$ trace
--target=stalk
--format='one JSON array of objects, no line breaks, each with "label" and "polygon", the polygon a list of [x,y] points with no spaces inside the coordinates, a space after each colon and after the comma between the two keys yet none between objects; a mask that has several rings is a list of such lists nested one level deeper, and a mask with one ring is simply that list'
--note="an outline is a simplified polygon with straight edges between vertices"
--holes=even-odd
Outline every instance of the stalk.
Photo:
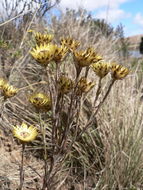
[{"label": "stalk", "polygon": [[24,157],[25,145],[26,144],[22,143],[22,148],[21,161],[20,174],[20,185],[19,190],[22,190],[23,189],[24,177],[24,168],[23,170],[24,164]]}]

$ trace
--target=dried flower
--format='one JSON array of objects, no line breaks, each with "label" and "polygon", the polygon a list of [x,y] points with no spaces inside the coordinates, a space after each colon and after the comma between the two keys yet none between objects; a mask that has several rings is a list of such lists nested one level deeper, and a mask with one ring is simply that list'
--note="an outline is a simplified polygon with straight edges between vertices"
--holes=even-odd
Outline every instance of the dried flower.
[{"label": "dried flower", "polygon": [[101,58],[101,57],[99,58],[95,52],[93,48],[89,48],[87,49],[83,51],[84,50],[78,51],[74,51],[74,58],[77,66],[84,67],[88,66],[95,62],[99,61]]},{"label": "dried flower", "polygon": [[111,66],[110,63],[107,63],[103,61],[99,62],[98,62],[91,65],[91,67],[96,74],[97,75],[101,78],[105,77],[110,71]]},{"label": "dried flower", "polygon": [[80,42],[69,37],[65,38],[61,38],[61,45],[66,46],[69,50],[74,51],[76,49],[77,49],[80,44]]},{"label": "dried flower", "polygon": [[40,46],[36,46],[36,48],[33,48],[33,49],[30,53],[37,62],[43,65],[47,65],[53,58],[55,51],[55,45],[51,44],[43,44],[43,45],[41,44]]},{"label": "dried flower", "polygon": [[2,88],[3,92],[2,92],[5,98],[9,98],[12,97],[17,94],[18,90],[18,89],[11,85],[7,83],[5,83]]},{"label": "dried flower", "polygon": [[69,78],[63,75],[62,77],[61,75],[58,81],[58,89],[60,94],[66,94],[70,92],[72,90],[73,86],[73,81]]},{"label": "dried flower", "polygon": [[95,85],[95,82],[88,82],[86,78],[84,77],[82,77],[79,81],[77,87],[77,88],[76,94],[78,95],[82,95],[82,93],[86,93],[90,91]]},{"label": "dried flower", "polygon": [[15,137],[16,137],[23,142],[28,142],[32,141],[37,137],[38,133],[36,128],[32,126],[32,125],[28,127],[28,125],[24,123],[22,123],[21,126],[14,126],[13,129],[13,133]]},{"label": "dried flower", "polygon": [[3,87],[6,83],[6,81],[2,78],[0,78],[0,89],[3,88]]},{"label": "dried flower", "polygon": [[56,62],[58,62],[62,61],[65,57],[68,51],[68,48],[67,47],[62,45],[62,46],[59,47],[55,45],[55,52],[53,60]]},{"label": "dried flower", "polygon": [[117,63],[112,63],[111,70],[112,74],[112,78],[116,79],[114,80],[119,80],[125,78],[129,73],[129,69],[121,65],[115,64]]},{"label": "dried flower", "polygon": [[53,34],[43,34],[39,32],[35,32],[34,36],[35,34],[35,38],[37,45],[41,45],[42,43],[42,45],[47,44],[51,42],[53,40],[54,36]]},{"label": "dried flower", "polygon": [[95,56],[95,60],[94,58],[93,63],[96,63],[102,60],[103,60],[102,56],[101,56],[97,54]]},{"label": "dried flower", "polygon": [[41,109],[47,111],[49,111],[51,108],[51,101],[50,97],[43,93],[35,93],[31,95],[29,99],[29,100],[36,108]]}]

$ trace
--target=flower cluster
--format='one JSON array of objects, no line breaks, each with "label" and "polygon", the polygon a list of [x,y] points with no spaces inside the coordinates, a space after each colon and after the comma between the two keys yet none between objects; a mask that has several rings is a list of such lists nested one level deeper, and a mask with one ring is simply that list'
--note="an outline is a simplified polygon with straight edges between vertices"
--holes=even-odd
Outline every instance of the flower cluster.
[{"label": "flower cluster", "polygon": [[[112,73],[111,74],[113,81],[125,78],[129,74],[129,69],[123,66],[116,63],[110,63],[105,61],[102,56],[97,53],[93,47],[89,47],[86,49],[80,49],[80,42],[70,37],[62,38],[60,40],[60,44],[56,44],[52,42],[54,35],[52,34],[43,34],[39,32],[33,32],[34,34],[36,44],[34,48],[30,52],[31,56],[35,59],[36,62],[46,67],[47,68],[50,63],[55,63],[56,68],[54,77],[56,76],[54,80],[56,83],[55,92],[57,92],[57,97],[62,97],[66,96],[71,93],[75,93],[75,96],[80,98],[84,94],[88,93],[96,85],[95,81],[88,81],[87,77],[89,69],[92,69],[95,73],[100,79],[104,78],[108,73]],[[30,103],[35,106],[35,108],[41,111],[47,112],[54,109],[52,109],[54,99],[51,96],[52,92],[45,93],[41,92],[37,92],[39,93],[34,93],[30,95],[29,100]],[[13,134],[19,139],[24,142],[32,141],[36,138],[37,134],[37,130],[32,126],[29,127],[24,123],[21,124],[23,125],[14,127]],[[75,79],[71,79],[67,74],[63,72],[59,69],[62,64],[61,62],[66,58],[69,53],[73,56],[74,66],[77,74]],[[11,97],[15,95],[19,90],[8,84],[5,80],[1,78],[0,81],[0,89],[2,89],[2,92],[5,97]],[[81,74],[81,69],[85,69],[85,75]],[[56,110],[59,105],[55,108]],[[98,93],[100,92],[98,89]]]},{"label": "flower cluster", "polygon": [[[56,165],[62,166],[59,161],[55,160],[56,157],[60,155],[62,162],[72,149],[75,142],[81,138],[83,134],[87,131],[89,127],[94,126],[94,121],[98,112],[108,96],[115,81],[125,78],[129,73],[129,69],[116,63],[112,63],[105,61],[102,55],[92,47],[82,48],[80,46],[80,42],[70,37],[65,37],[61,38],[59,44],[54,42],[54,35],[52,34],[36,32],[32,30],[31,31],[34,35],[34,40],[35,44],[30,52],[30,54],[37,63],[42,66],[44,76],[42,76],[46,82],[45,84],[49,84],[44,86],[42,92],[38,89],[34,89],[34,91],[28,98],[29,103],[35,108],[35,112],[34,122],[36,122],[38,117],[39,133],[43,136],[39,138],[41,144],[40,149],[44,159],[44,167],[43,184],[42,189],[48,189],[58,182],[53,183],[51,175],[53,172],[55,176],[54,181],[56,177]],[[22,146],[22,155],[20,173],[20,189],[23,189],[24,175],[23,169],[24,161],[24,152],[26,143],[28,143],[35,140],[38,135],[38,128],[32,125],[28,125],[23,121],[21,125],[17,125],[12,127],[13,136],[18,139]],[[4,79],[0,77],[0,87],[1,93],[4,97],[4,101],[8,98],[12,97],[18,93],[18,89],[10,84]],[[91,101],[92,106],[88,106],[88,93],[94,88],[97,83],[93,96],[93,101]],[[98,78],[98,82],[92,81],[88,79],[91,70],[94,72]],[[105,77],[110,74],[111,77],[108,78],[110,81],[103,85],[104,80],[101,80]],[[69,61],[72,68],[70,71],[70,66],[67,70],[67,68]],[[85,121],[84,115],[86,117],[87,123]],[[86,107],[90,107],[87,110]],[[66,58],[70,55],[68,59]],[[82,114],[84,112],[87,114]],[[37,141],[35,141],[34,146]]]},{"label": "flower cluster", "polygon": [[109,63],[102,61],[95,63],[91,65],[91,67],[98,77],[99,76],[101,78],[105,77],[110,71],[111,73],[111,75],[114,80],[117,80],[125,78],[129,73],[129,69],[121,65],[114,63]]}]

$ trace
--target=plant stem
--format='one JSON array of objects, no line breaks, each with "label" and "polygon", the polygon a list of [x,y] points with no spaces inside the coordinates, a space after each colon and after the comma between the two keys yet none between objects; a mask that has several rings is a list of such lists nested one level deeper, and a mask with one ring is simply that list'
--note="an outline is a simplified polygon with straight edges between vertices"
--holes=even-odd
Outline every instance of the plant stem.
[{"label": "plant stem", "polygon": [[93,105],[95,106],[97,100],[101,92],[101,82],[102,78],[99,78],[98,86],[96,94]]},{"label": "plant stem", "polygon": [[90,127],[92,123],[94,118],[98,112],[101,106],[104,102],[109,94],[113,85],[115,81],[114,79],[113,79],[110,84],[107,91],[102,100],[98,105],[97,108],[93,113],[87,123],[84,128],[81,132],[78,137],[80,138],[83,133]]},{"label": "plant stem", "polygon": [[46,144],[46,137],[45,139],[46,135],[45,137],[46,133],[45,128],[42,124],[41,114],[39,111],[39,119],[40,127],[42,134],[43,139],[44,151],[44,170],[43,185],[42,190],[45,190],[47,185],[47,180],[48,170],[47,166],[48,168],[47,161],[47,151],[46,147],[47,149]]},{"label": "plant stem", "polygon": [[69,107],[68,114],[67,125],[66,125],[64,130],[63,133],[61,143],[61,152],[63,151],[66,145],[68,134],[68,133],[70,129],[70,127],[73,121],[73,110],[75,109],[74,107],[76,95],[76,89],[78,85],[79,78],[80,76],[81,68],[80,68],[77,73],[76,79],[75,82],[75,86],[71,95],[71,99]]},{"label": "plant stem", "polygon": [[24,164],[24,157],[25,145],[26,144],[22,143],[22,149],[21,162],[20,175],[20,185],[19,190],[22,190],[23,189],[24,177],[24,172],[23,168]]},{"label": "plant stem", "polygon": [[115,81],[113,78],[112,80],[105,95],[102,100],[99,104],[97,109],[96,112],[97,113],[99,109],[106,99],[110,92],[113,85]]}]

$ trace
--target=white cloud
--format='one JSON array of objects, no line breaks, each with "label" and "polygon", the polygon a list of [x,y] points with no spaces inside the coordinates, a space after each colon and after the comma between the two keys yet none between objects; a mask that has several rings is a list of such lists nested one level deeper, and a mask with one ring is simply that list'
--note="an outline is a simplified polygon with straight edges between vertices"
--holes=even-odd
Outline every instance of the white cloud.
[{"label": "white cloud", "polygon": [[140,25],[142,28],[143,26],[143,15],[141,13],[137,13],[135,16],[134,21],[134,23]]},{"label": "white cloud", "polygon": [[108,11],[106,10],[102,10],[98,12],[95,16],[97,18],[103,19],[107,20],[107,21],[112,23],[119,20],[123,18],[127,18],[131,16],[129,15],[131,14],[127,13],[121,9],[109,9]]},{"label": "white cloud", "polygon": [[120,6],[120,4],[124,3],[128,1],[131,1],[129,0],[61,0],[60,5],[61,8],[63,9],[67,8],[76,9],[76,10],[80,7],[81,7],[87,10],[88,11],[93,11],[99,8],[107,7],[107,6],[113,9],[114,8],[116,8]]},{"label": "white cloud", "polygon": [[113,22],[120,20],[118,19],[126,18],[130,16],[130,14],[125,12],[124,10],[120,9],[120,5],[128,1],[132,1],[130,0],[61,0],[60,5],[61,9],[65,10],[67,8],[73,9],[77,10],[80,7],[86,9],[88,11],[93,11],[96,18],[106,19],[107,21],[112,23]]}]

